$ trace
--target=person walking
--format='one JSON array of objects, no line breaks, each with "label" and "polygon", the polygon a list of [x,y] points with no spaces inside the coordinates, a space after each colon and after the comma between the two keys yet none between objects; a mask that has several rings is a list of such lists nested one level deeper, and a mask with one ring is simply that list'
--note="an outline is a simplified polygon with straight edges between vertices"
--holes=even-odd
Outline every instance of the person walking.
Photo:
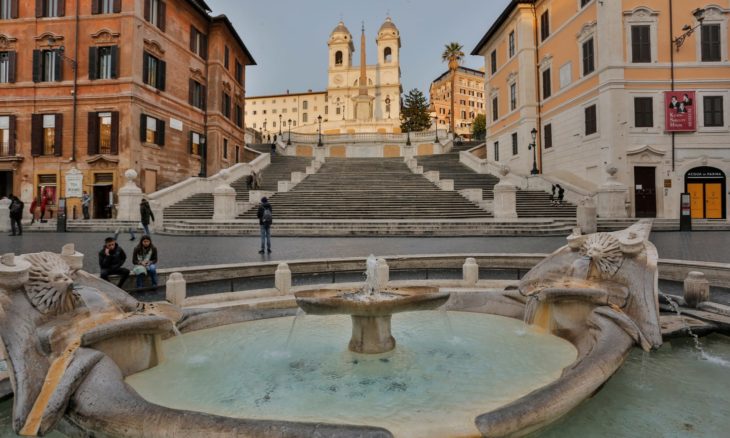
[{"label": "person walking", "polygon": [[32,226],[36,220],[36,213],[38,206],[40,202],[38,197],[37,196],[32,200],[29,211],[31,215],[31,220],[30,225]]},{"label": "person walking", "polygon": [[84,220],[89,220],[90,218],[89,207],[90,209],[91,196],[85,191],[83,191],[82,198],[81,197],[82,211]]},{"label": "person walking", "polygon": [[555,205],[557,200],[557,192],[556,194],[557,188],[555,184],[552,184],[550,199],[552,205]]},{"label": "person walking", "polygon": [[273,216],[272,207],[267,197],[263,197],[257,211],[257,216],[259,220],[260,227],[261,243],[259,254],[264,254],[264,249],[267,248],[267,253],[271,253],[271,239],[270,229],[273,222]]},{"label": "person walking", "polygon": [[115,237],[106,237],[104,246],[98,255],[100,270],[101,270],[100,277],[106,281],[109,281],[109,275],[118,275],[120,278],[117,285],[120,289],[129,276],[131,271],[123,267],[126,260],[126,255],[124,251],[117,243]]},{"label": "person walking", "polygon": [[43,188],[42,191],[40,205],[40,222],[43,223],[47,222],[45,219],[45,213],[47,205],[49,201],[49,197],[48,196],[45,188]]},{"label": "person walking", "polygon": [[153,288],[157,287],[158,281],[156,269],[158,258],[157,248],[153,245],[149,235],[143,235],[139,243],[134,250],[133,257],[133,271],[135,275],[136,288],[141,289],[144,283],[144,277],[149,276]]},{"label": "person walking", "polygon": [[247,190],[252,190],[253,188],[254,179],[255,171],[252,171],[252,173],[246,176],[246,182]]},{"label": "person walking", "polygon": [[558,195],[558,202],[557,200],[558,205],[561,205],[563,201],[564,197],[564,194],[565,190],[558,184],[557,183]]},{"label": "person walking", "polygon": [[150,219],[153,223],[155,220],[155,218],[148,201],[144,197],[140,203],[140,209],[141,223],[143,227],[146,236],[152,235],[149,230]]},{"label": "person walking", "polygon": [[9,207],[9,215],[11,224],[11,228],[12,232],[11,236],[22,235],[22,226],[21,221],[23,212],[24,204],[21,200],[14,195],[10,195],[11,203]]}]

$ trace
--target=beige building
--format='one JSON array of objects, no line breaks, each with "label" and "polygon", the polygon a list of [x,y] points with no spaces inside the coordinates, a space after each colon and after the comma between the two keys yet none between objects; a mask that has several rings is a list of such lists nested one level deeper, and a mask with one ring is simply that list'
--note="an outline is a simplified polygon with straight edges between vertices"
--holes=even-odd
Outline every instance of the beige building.
[{"label": "beige building", "polygon": [[[730,0],[685,0],[678,2],[651,0],[513,0],[471,53],[484,56],[486,72],[485,101],[487,108],[487,158],[507,164],[515,172],[527,176],[532,169],[531,130],[538,130],[536,168],[546,177],[591,194],[624,186],[629,216],[679,218],[681,192],[692,193],[691,213],[694,218],[728,219],[728,197],[726,176],[730,170],[730,82],[728,26]],[[686,105],[670,101],[672,89]],[[606,174],[606,169],[617,169],[615,179]]]},{"label": "beige building", "polygon": [[[287,93],[275,95],[247,97],[245,111],[247,126],[272,136],[288,130],[290,118],[292,132],[317,132],[319,128],[318,117],[322,118],[322,133],[327,134],[354,132],[399,132],[400,120],[400,97],[402,90],[400,79],[400,33],[389,16],[379,29],[376,40],[378,57],[375,64],[367,64],[365,56],[365,32],[363,28],[360,40],[360,65],[353,64],[355,49],[352,35],[342,21],[332,31],[328,41],[328,69],[327,90],[302,93]],[[356,111],[358,98],[364,103],[359,115]]]},{"label": "beige building", "polygon": [[[454,109],[456,116],[454,126],[457,135],[467,138],[471,137],[473,121],[477,114],[485,114],[484,105],[484,71],[461,66],[455,71],[454,86]],[[439,129],[450,130],[451,86],[451,71],[446,71],[430,84],[430,99],[432,118],[436,118]]]}]

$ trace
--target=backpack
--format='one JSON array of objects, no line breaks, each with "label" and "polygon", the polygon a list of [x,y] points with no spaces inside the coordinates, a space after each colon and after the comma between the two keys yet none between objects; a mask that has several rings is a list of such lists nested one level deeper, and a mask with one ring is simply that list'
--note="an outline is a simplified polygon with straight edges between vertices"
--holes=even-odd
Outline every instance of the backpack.
[{"label": "backpack", "polygon": [[16,215],[20,214],[22,210],[22,206],[19,202],[13,201],[9,209],[9,213],[12,215]]},{"label": "backpack", "polygon": [[265,224],[271,224],[273,220],[272,214],[272,210],[269,208],[264,207],[263,213],[262,216],[262,222]]}]

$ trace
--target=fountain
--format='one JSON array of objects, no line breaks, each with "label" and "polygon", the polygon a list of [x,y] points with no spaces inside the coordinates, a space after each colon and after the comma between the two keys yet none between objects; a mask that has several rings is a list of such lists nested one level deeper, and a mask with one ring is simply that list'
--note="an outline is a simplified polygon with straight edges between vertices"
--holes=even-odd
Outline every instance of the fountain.
[{"label": "fountain", "polygon": [[372,255],[367,258],[366,283],[359,289],[337,291],[325,290],[300,292],[295,294],[297,305],[308,314],[317,315],[328,315],[341,314],[350,315],[352,320],[352,334],[349,344],[349,350],[357,353],[370,354],[381,354],[395,349],[396,342],[391,333],[391,318],[394,313],[436,309],[448,301],[450,294],[433,287],[417,287],[384,289],[379,277],[376,258]]}]

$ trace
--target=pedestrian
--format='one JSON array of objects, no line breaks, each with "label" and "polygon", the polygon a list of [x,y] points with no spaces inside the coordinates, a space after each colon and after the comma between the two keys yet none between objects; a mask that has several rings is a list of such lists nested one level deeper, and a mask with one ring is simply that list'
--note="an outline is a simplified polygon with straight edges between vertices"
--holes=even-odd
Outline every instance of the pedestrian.
[{"label": "pedestrian", "polygon": [[275,141],[271,143],[271,155],[272,157],[276,155],[276,139],[273,140]]},{"label": "pedestrian", "polygon": [[43,223],[47,222],[44,217],[45,215],[46,208],[49,201],[49,198],[45,187],[42,189],[40,205],[40,222]]},{"label": "pedestrian", "polygon": [[153,223],[155,220],[155,218],[148,201],[143,198],[140,204],[140,209],[141,223],[143,227],[146,236],[152,235],[149,230],[150,219]]},{"label": "pedestrian", "polygon": [[254,178],[255,172],[250,173],[252,174],[247,175],[246,180],[246,182],[247,190],[251,190],[253,187]]},{"label": "pedestrian", "polygon": [[138,289],[142,288],[145,276],[149,276],[153,288],[157,287],[158,281],[156,269],[158,258],[157,248],[153,244],[149,235],[143,235],[139,243],[134,250],[133,257],[133,271],[135,275],[136,287]]},{"label": "pedestrian", "polygon": [[550,199],[552,205],[554,205],[556,204],[557,196],[557,188],[555,184],[552,184]]},{"label": "pedestrian", "polygon": [[9,199],[12,201],[9,207],[9,215],[11,224],[11,228],[12,232],[11,236],[22,235],[22,226],[21,221],[23,212],[24,204],[20,199],[13,195],[10,195]]},{"label": "pedestrian", "polygon": [[256,190],[260,190],[262,186],[262,175],[260,172],[254,174],[254,189]]},{"label": "pedestrian", "polygon": [[115,237],[107,237],[103,248],[99,253],[99,264],[101,272],[100,277],[106,281],[109,281],[109,275],[118,275],[120,278],[118,282],[118,287],[121,288],[130,274],[129,270],[123,267],[126,260],[126,255],[124,251],[117,243]]},{"label": "pedestrian", "polygon": [[558,195],[558,205],[561,205],[563,201],[564,197],[564,194],[565,190],[558,184],[557,183]]},{"label": "pedestrian", "polygon": [[[128,231],[129,235],[130,233],[130,241],[134,241],[136,238],[134,231],[134,227],[129,226]],[[115,232],[113,238],[114,236],[114,240],[118,240],[119,235],[121,232],[121,227],[118,227]]]},{"label": "pedestrian", "polygon": [[263,254],[266,247],[267,253],[271,253],[271,238],[270,229],[273,222],[272,207],[268,201],[267,197],[263,197],[257,211],[257,216],[259,220],[260,227],[261,243],[259,254]]},{"label": "pedestrian", "polygon": [[90,218],[89,207],[90,209],[91,196],[85,191],[84,190],[82,196],[81,200],[82,206],[82,211],[84,220],[89,220]]},{"label": "pedestrian", "polygon": [[36,220],[36,216],[38,205],[40,204],[39,197],[36,196],[32,201],[30,207],[29,211],[31,215],[31,220],[30,225],[32,226]]}]

